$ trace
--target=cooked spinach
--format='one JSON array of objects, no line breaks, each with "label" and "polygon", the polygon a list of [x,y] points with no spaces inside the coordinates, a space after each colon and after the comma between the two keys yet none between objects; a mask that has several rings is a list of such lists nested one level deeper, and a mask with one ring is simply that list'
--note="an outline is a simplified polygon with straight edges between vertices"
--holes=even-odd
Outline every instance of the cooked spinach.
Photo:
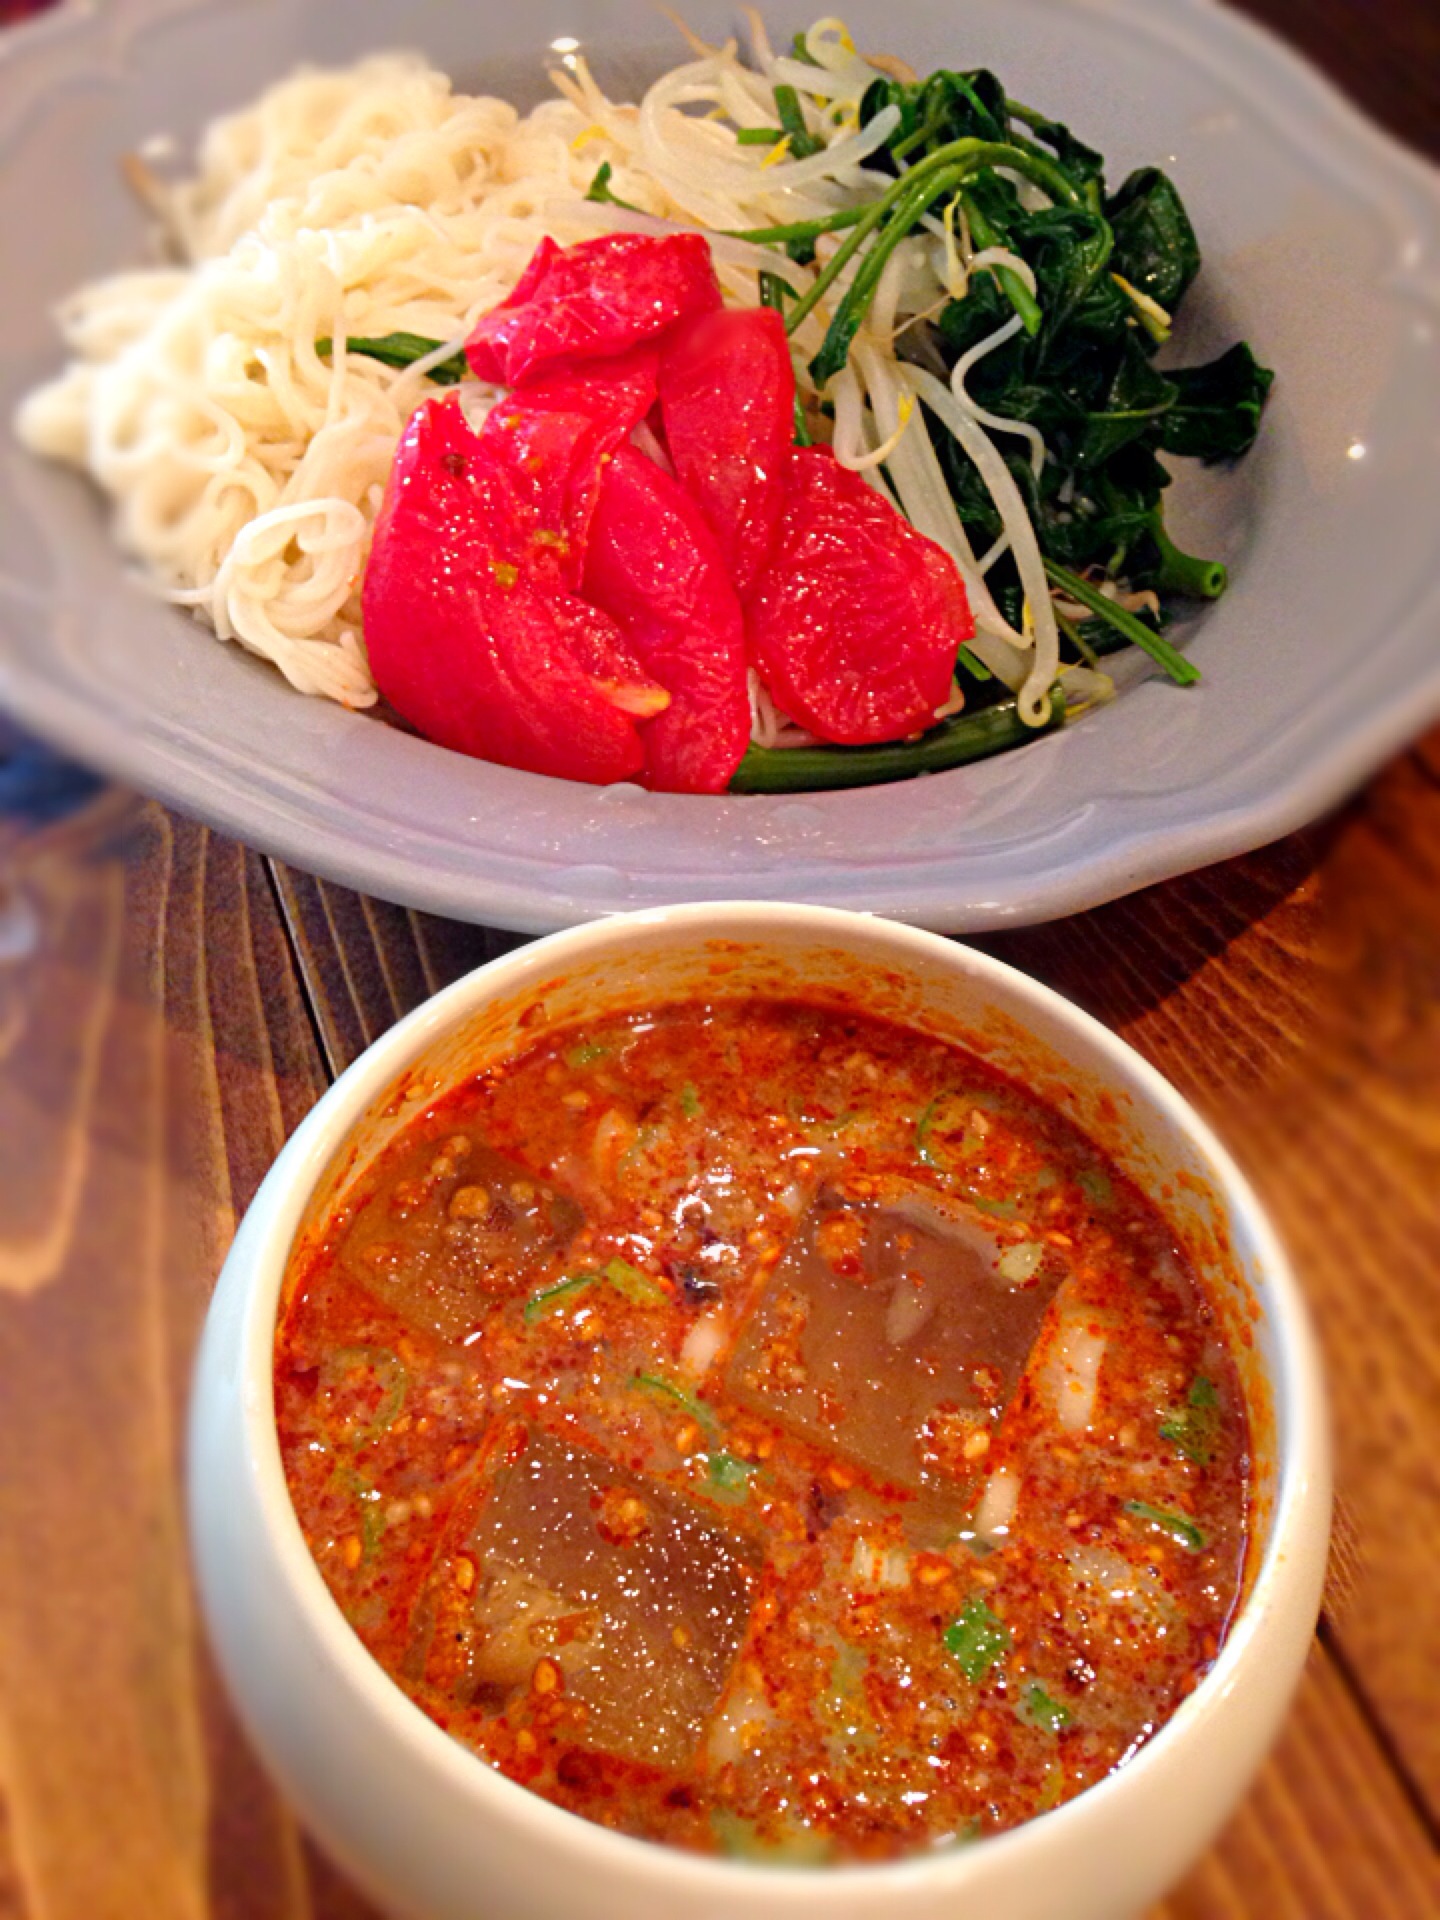
[{"label": "cooked spinach", "polygon": [[[860,260],[839,314],[847,346],[876,276],[865,267],[898,241],[897,221],[938,214],[953,197],[975,248],[1004,247],[1034,275],[1034,292],[1004,265],[974,274],[965,292],[912,332],[898,350],[933,366],[937,353],[947,370],[1017,312],[1022,327],[969,368],[965,385],[976,403],[995,414],[1032,424],[1044,437],[1047,456],[1037,479],[1016,436],[995,437],[1025,500],[1057,592],[1079,601],[1087,614],[1063,622],[1067,657],[1078,662],[1127,642],[1144,644],[1178,681],[1199,677],[1159,637],[1178,598],[1212,599],[1227,585],[1223,564],[1183,552],[1166,529],[1163,500],[1172,475],[1160,455],[1232,462],[1253,445],[1273,378],[1243,343],[1203,366],[1172,365],[1158,357],[1202,264],[1195,232],[1175,182],[1158,167],[1140,168],[1109,193],[1102,156],[1060,123],[1010,97],[995,74],[940,71],[915,84],[878,80],[865,93],[860,116],[865,125],[886,107],[898,108],[900,124],[868,165],[894,176],[890,209]],[[931,427],[935,448],[967,533],[978,552],[998,538],[1002,524],[987,487],[948,432]],[[1004,612],[1016,618],[1024,602],[1014,561],[1005,555],[990,569],[989,584]],[[1005,689],[968,674],[962,659],[962,680],[971,712],[1005,696]],[[1097,589],[1111,584],[1132,594],[1154,593],[1158,604],[1123,610]],[[819,380],[838,364],[832,351],[813,364]],[[1089,594],[1072,595],[1059,573],[1080,577]],[[1018,184],[1025,176],[1043,186],[1048,206]],[[965,149],[986,147],[967,164]]]},{"label": "cooked spinach", "polygon": [[1218,1390],[1207,1376],[1198,1373],[1192,1381],[1183,1404],[1171,1409],[1160,1422],[1159,1433],[1195,1464],[1205,1466],[1211,1464],[1222,1430],[1223,1417]]}]

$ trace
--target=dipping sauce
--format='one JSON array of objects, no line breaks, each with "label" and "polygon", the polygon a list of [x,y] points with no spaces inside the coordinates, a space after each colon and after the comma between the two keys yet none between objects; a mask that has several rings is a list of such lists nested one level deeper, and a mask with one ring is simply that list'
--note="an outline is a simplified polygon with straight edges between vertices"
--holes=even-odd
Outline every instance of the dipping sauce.
[{"label": "dipping sauce", "polygon": [[512,1779],[609,1828],[693,1848],[805,1859],[873,1859],[972,1840],[1053,1808],[1125,1761],[1162,1725],[1214,1661],[1239,1594],[1246,1539],[1248,1432],[1238,1381],[1211,1307],[1158,1211],[1069,1122],[961,1049],[871,1016],[791,1001],[724,1000],[607,1017],[543,1041],[466,1083],[418,1117],[292,1262],[276,1346],[276,1418],[299,1523],[331,1591],[369,1651],[431,1719]]}]

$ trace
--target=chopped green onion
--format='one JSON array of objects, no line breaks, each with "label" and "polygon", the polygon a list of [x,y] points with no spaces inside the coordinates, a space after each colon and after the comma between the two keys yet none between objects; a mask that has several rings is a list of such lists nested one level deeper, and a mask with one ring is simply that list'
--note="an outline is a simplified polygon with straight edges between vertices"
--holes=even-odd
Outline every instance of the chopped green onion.
[{"label": "chopped green onion", "polygon": [[738,1504],[748,1496],[750,1480],[757,1470],[755,1466],[728,1452],[720,1451],[707,1455],[707,1480],[709,1492],[728,1504]]},{"label": "chopped green onion", "polygon": [[367,1561],[372,1557],[386,1528],[386,1522],[380,1494],[376,1488],[350,1465],[339,1463],[331,1476],[331,1484],[357,1503],[359,1510],[360,1534],[363,1560]]},{"label": "chopped green onion", "polygon": [[736,144],[744,146],[773,146],[786,136],[778,128],[758,127],[743,127],[736,130]]},{"label": "chopped green onion", "polygon": [[531,1324],[548,1313],[569,1303],[596,1285],[608,1284],[634,1303],[641,1305],[659,1305],[670,1299],[669,1291],[661,1281],[643,1272],[621,1258],[615,1257],[608,1262],[603,1272],[584,1271],[573,1274],[532,1294],[525,1304],[523,1316],[527,1324]]},{"label": "chopped green onion", "polygon": [[670,1297],[670,1290],[658,1279],[642,1271],[620,1257],[614,1257],[605,1266],[603,1279],[636,1305],[663,1305]]},{"label": "chopped green onion", "polygon": [[1124,1512],[1145,1521],[1152,1526],[1168,1534],[1187,1551],[1196,1552],[1202,1551],[1206,1544],[1205,1536],[1197,1525],[1187,1516],[1140,1501],[1125,1502]]},{"label": "chopped green onion", "polygon": [[1113,1183],[1106,1173],[1099,1169],[1082,1169],[1076,1177],[1077,1184],[1088,1199],[1096,1206],[1107,1207],[1112,1204],[1114,1196]]},{"label": "chopped green onion", "polygon": [[567,1051],[564,1057],[566,1065],[575,1070],[581,1070],[608,1056],[611,1050],[608,1046],[602,1043],[587,1041],[581,1041]]},{"label": "chopped green onion", "polygon": [[682,1110],[686,1117],[693,1119],[698,1118],[703,1110],[697,1091],[692,1083],[686,1082],[682,1088],[680,1097]]},{"label": "chopped green onion", "polygon": [[1000,1200],[972,1196],[970,1203],[980,1212],[989,1217],[1007,1220],[1017,1220],[1020,1216],[1018,1203],[1009,1199]]},{"label": "chopped green onion", "polygon": [[570,1275],[532,1294],[525,1302],[523,1317],[527,1325],[532,1324],[549,1313],[568,1304],[600,1282],[601,1275],[587,1271]]},{"label": "chopped green onion", "polygon": [[383,1435],[394,1423],[402,1411],[409,1388],[409,1372],[397,1355],[385,1349],[372,1346],[351,1346],[338,1349],[327,1359],[327,1370],[340,1375],[356,1367],[363,1367],[376,1374],[382,1384],[382,1395],[379,1405],[358,1441],[358,1445],[366,1445]]},{"label": "chopped green onion", "polygon": [[975,1594],[967,1601],[959,1616],[943,1633],[943,1642],[971,1683],[978,1685],[1011,1648],[1012,1640],[1008,1628],[991,1610],[983,1598]]},{"label": "chopped green onion", "polygon": [[965,1102],[967,1115],[970,1106],[966,1096],[954,1090],[942,1090],[929,1101],[917,1120],[914,1147],[917,1158],[927,1165],[941,1171],[947,1171],[946,1163],[931,1144],[931,1135],[946,1103],[954,1101]]},{"label": "chopped green onion", "polygon": [[633,1376],[632,1384],[658,1396],[672,1400],[698,1424],[712,1434],[719,1430],[715,1416],[700,1400],[681,1386],[660,1374],[642,1373]]},{"label": "chopped green onion", "polygon": [[1032,1682],[1026,1688],[1017,1709],[1018,1717],[1028,1725],[1056,1734],[1069,1723],[1071,1716],[1069,1709],[1061,1702],[1051,1697],[1040,1683]]},{"label": "chopped green onion", "polygon": [[1175,1409],[1159,1423],[1160,1435],[1194,1463],[1203,1466],[1211,1463],[1219,1434],[1221,1419],[1219,1395],[1213,1382],[1201,1373],[1192,1381],[1183,1406]]}]

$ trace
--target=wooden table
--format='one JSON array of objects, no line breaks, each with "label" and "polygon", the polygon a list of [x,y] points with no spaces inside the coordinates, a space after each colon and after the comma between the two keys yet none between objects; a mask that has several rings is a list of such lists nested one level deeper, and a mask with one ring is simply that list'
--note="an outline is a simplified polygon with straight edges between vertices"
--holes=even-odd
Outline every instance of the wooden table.
[{"label": "wooden table", "polygon": [[[399,1014],[515,937],[431,920],[313,880],[135,798],[35,761],[21,777],[0,745],[0,1916],[55,1920],[358,1920],[372,1911],[304,1839],[249,1753],[211,1671],[185,1567],[178,1462],[190,1360],[209,1291],[236,1221],[284,1138],[337,1072]],[[1334,1399],[1340,1505],[1325,1614],[1286,1735],[1219,1845],[1157,1913],[1171,1920],[1415,1920],[1440,1914],[1440,760],[1439,731],[1396,762],[1339,815],[1271,848],[1071,920],[982,943],[1090,1007],[1151,1059],[1217,1124],[1261,1190],[1292,1250],[1326,1348]],[[1440,11],[1433,0],[1249,0],[1404,134],[1440,149]]]}]

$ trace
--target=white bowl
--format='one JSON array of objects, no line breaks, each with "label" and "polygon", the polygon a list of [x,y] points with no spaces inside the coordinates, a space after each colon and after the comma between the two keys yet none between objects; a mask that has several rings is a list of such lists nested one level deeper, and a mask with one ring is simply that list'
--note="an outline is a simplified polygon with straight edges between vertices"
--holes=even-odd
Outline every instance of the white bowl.
[{"label": "white bowl", "polygon": [[[734,1920],[759,1912],[799,1920],[936,1920],[965,1912],[1012,1920],[1118,1920],[1155,1899],[1208,1844],[1274,1737],[1309,1647],[1322,1582],[1331,1495],[1323,1391],[1308,1319],[1284,1257],[1249,1188],[1215,1138],[1172,1088],[1125,1044],[1048,989],[965,947],[887,921],[816,908],[726,903],[614,918],[551,937],[485,966],[430,1000],[375,1043],[326,1094],[285,1147],[242,1224],[213,1301],[197,1365],[190,1431],[189,1508],[201,1595],[220,1663],[251,1735],[304,1820],[355,1878],[398,1912],[439,1920]],[[1162,1730],[1123,1769],[1047,1816],[971,1847],[873,1868],[771,1868],[693,1855],[611,1833],[563,1811],[498,1774],[441,1731],[380,1669],[344,1620],[307,1549],[286,1488],[274,1419],[272,1352],[277,1305],[292,1243],[424,1101],[525,1038],[592,1012],[703,992],[842,993],[865,980],[887,1014],[972,1046],[1065,1111],[1162,1205],[1202,1271],[1238,1358],[1255,1441],[1255,1532],[1242,1611],[1212,1670]]]}]

